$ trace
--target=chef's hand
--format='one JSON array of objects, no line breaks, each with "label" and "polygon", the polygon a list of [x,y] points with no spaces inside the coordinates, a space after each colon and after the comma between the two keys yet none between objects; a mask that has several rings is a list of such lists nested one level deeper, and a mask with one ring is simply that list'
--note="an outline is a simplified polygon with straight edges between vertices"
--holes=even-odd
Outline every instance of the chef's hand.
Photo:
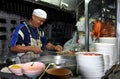
[{"label": "chef's hand", "polygon": [[64,48],[60,45],[53,45],[53,44],[49,42],[46,46],[47,49],[51,50],[62,51],[63,49]]},{"label": "chef's hand", "polygon": [[32,46],[32,47],[32,51],[36,54],[43,52],[44,51],[39,48],[34,46]]},{"label": "chef's hand", "polygon": [[55,50],[59,51],[59,52],[63,50],[63,47],[59,45],[56,45],[55,48]]}]

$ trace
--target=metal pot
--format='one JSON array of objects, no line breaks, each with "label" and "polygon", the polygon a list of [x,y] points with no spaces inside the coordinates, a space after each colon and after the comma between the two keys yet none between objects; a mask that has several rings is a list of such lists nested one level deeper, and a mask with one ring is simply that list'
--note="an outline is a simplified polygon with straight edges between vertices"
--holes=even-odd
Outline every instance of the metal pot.
[{"label": "metal pot", "polygon": [[[73,73],[74,75],[76,73],[76,69],[77,65],[76,58],[75,56],[70,56],[56,55],[49,55],[47,56],[42,56],[39,58],[34,60],[34,61],[38,61],[42,62],[47,65],[50,63],[55,63],[56,64],[55,68],[66,68],[70,69]],[[50,66],[51,69],[53,66]]]}]

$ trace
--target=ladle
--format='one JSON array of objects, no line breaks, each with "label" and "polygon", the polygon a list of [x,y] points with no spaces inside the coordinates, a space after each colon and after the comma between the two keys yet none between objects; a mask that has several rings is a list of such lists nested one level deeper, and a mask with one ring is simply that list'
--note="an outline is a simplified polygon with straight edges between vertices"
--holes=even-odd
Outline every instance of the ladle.
[{"label": "ladle", "polygon": [[48,69],[50,65],[53,65],[55,68],[56,64],[55,63],[52,63],[48,64],[48,65],[45,69],[41,75],[38,79],[41,79],[45,73],[47,69]]}]

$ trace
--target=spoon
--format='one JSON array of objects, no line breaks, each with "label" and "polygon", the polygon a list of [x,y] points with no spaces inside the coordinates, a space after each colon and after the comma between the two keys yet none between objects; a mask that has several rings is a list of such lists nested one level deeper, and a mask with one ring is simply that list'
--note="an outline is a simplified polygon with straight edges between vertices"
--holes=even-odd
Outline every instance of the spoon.
[{"label": "spoon", "polygon": [[34,65],[34,61],[31,65],[32,67]]}]

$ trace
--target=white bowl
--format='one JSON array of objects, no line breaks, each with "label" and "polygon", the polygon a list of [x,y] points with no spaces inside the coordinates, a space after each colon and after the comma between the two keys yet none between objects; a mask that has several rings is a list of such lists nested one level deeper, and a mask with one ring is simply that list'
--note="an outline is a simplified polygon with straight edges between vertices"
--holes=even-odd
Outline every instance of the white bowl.
[{"label": "white bowl", "polygon": [[45,64],[44,64],[40,62],[27,62],[29,63],[25,63],[23,66],[23,73],[30,78],[35,78],[41,74],[44,70],[45,68]]},{"label": "white bowl", "polygon": [[24,76],[25,75],[30,78],[35,79],[41,74],[41,72],[37,73],[28,73],[24,72]]},{"label": "white bowl", "polygon": [[115,37],[100,37],[99,40],[99,42],[104,43],[116,43],[117,44],[118,39]]},{"label": "white bowl", "polygon": [[90,52],[79,52],[76,54],[76,58],[78,65],[89,65],[94,66],[92,65],[101,66],[104,64],[103,61],[104,63],[103,59],[103,55],[101,54],[95,53],[97,52],[93,53],[92,51],[92,53],[97,55],[98,56],[92,55],[93,56],[89,55],[83,55],[86,54],[90,54]]},{"label": "white bowl", "polygon": [[80,77],[83,79],[101,79],[103,77]]},{"label": "white bowl", "polygon": [[96,52],[99,52],[104,55],[105,54],[109,55],[109,60],[110,62],[109,61],[110,65],[114,65],[116,62],[116,56],[115,49],[116,51],[115,46],[115,44],[107,43],[95,43],[95,47],[94,47]]}]

